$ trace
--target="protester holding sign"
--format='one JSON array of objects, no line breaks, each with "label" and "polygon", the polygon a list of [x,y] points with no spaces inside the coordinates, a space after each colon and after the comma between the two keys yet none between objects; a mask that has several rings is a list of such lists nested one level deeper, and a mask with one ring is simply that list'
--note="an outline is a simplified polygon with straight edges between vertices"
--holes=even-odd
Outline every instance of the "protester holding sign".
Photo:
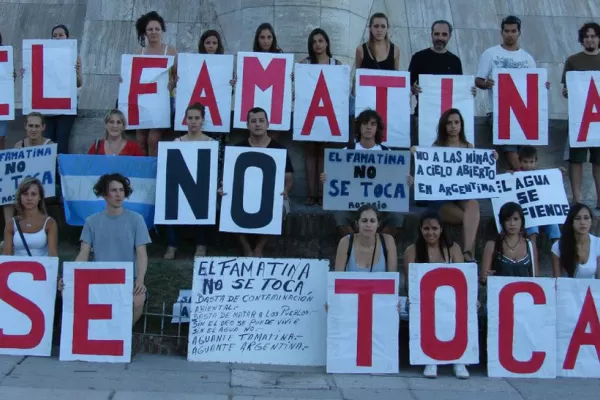
[{"label": "protester holding sign", "polygon": [[[567,78],[566,76],[569,71],[600,71],[600,24],[593,22],[587,22],[578,30],[578,40],[584,50],[571,56],[565,61],[561,82],[563,85],[562,93],[565,98],[568,97]],[[596,147],[591,147],[573,148],[569,147],[569,153],[568,158],[570,170],[569,174],[573,195],[573,202],[578,204],[582,199],[581,187],[582,185],[582,164],[588,160],[588,150],[589,152],[589,160],[592,166],[597,195],[597,204],[596,208],[600,210],[600,148]]]},{"label": "protester holding sign", "polygon": [[[308,189],[308,196],[304,204],[311,206],[315,204],[322,205],[323,200],[322,195],[323,188],[319,180],[319,175],[323,172],[324,164],[324,151],[325,147],[324,143],[306,141],[304,144],[305,164]],[[316,28],[310,34],[308,38],[308,56],[299,63],[306,64],[342,65],[340,61],[332,57],[329,35],[321,28]]]},{"label": "protester holding sign", "polygon": [[377,233],[380,221],[376,207],[371,205],[364,205],[357,211],[356,216],[357,234],[352,233],[342,238],[338,244],[335,261],[335,271],[366,272],[398,272],[396,244],[394,238],[387,234]]},{"label": "protester holding sign", "polygon": [[562,235],[559,241],[553,244],[552,249],[552,269],[554,277],[562,277],[566,274],[569,278],[590,279],[600,279],[600,238],[591,234],[590,231],[593,220],[593,215],[591,210],[586,204],[578,203],[571,207],[563,227]]},{"label": "protester holding sign", "polygon": [[512,202],[508,202],[501,207],[499,215],[499,220],[502,225],[502,232],[498,234],[495,240],[487,242],[483,252],[481,275],[481,281],[486,284],[488,276],[534,277],[539,276],[537,258],[537,249],[525,235],[525,218],[523,210],[519,204]]},{"label": "protester holding sign", "polygon": [[198,45],[198,53],[203,54],[224,54],[224,46],[223,46],[220,34],[215,30],[211,29],[203,32],[199,40]]},{"label": "protester holding sign", "polygon": [[[176,76],[177,62],[177,51],[175,47],[162,43],[162,34],[166,31],[166,27],[163,17],[159,15],[155,10],[141,16],[136,22],[136,26],[137,37],[141,47],[136,50],[136,54],[147,55],[169,55],[175,57],[175,63],[170,71],[168,88],[170,92],[171,117],[174,118]],[[158,143],[166,130],[164,129],[141,129],[136,131],[136,139],[143,152],[149,156],[156,157],[158,152]]]},{"label": "protester holding sign", "polygon": [[[208,136],[201,131],[205,116],[205,108],[202,104],[196,103],[189,106],[186,110],[186,121],[188,129],[187,133],[179,138],[174,139],[174,141],[188,142],[201,141],[214,141],[214,139]],[[176,225],[167,225],[168,246],[163,259],[170,260],[174,259],[179,245],[179,239]],[[195,257],[202,257],[206,256],[207,232],[206,226],[195,226],[196,236],[196,248]]]},{"label": "protester holding sign", "polygon": [[355,64],[356,68],[388,70],[399,70],[399,62],[400,54],[398,46],[394,45],[389,38],[389,24],[387,16],[383,13],[378,12],[372,15],[369,22],[369,40],[356,48]]},{"label": "protester holding sign", "polygon": [[138,144],[134,141],[126,139],[125,132],[127,124],[125,115],[119,109],[113,109],[106,115],[104,120],[105,126],[105,138],[97,140],[89,147],[88,154],[93,155],[109,155],[132,156],[142,156],[144,155]]},{"label": "protester holding sign", "polygon": [[12,222],[5,223],[3,255],[27,256],[32,257],[58,257],[57,245],[58,241],[58,228],[55,220],[47,215],[44,199],[44,189],[42,184],[37,178],[27,178],[21,182],[16,192],[15,201],[16,217],[12,218]]}]

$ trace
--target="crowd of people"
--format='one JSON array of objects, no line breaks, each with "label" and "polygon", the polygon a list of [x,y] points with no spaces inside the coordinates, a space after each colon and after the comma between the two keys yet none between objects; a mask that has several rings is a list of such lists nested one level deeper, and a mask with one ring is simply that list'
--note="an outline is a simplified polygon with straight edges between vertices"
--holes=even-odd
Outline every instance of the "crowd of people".
[{"label": "crowd of people", "polygon": [[[403,215],[399,213],[381,213],[372,205],[362,206],[356,214],[340,211],[334,213],[340,239],[335,258],[335,271],[398,272],[399,253],[403,253],[403,266],[400,270],[406,277],[412,263],[452,263],[475,262],[475,243],[480,217],[479,201],[446,199],[427,203],[427,210],[421,215],[418,236],[414,244],[405,249],[397,249],[394,236],[403,224]],[[480,284],[485,285],[489,276],[532,277],[540,274],[537,240],[541,231],[552,241],[552,275],[587,279],[600,278],[600,240],[590,233],[593,219],[593,211],[581,202],[582,166],[589,150],[599,200],[600,196],[600,149],[577,149],[569,150],[569,173],[573,191],[573,204],[561,229],[556,225],[525,229],[525,217],[521,205],[511,202],[503,205],[498,216],[503,231],[485,245],[480,266]],[[144,282],[148,261],[146,247],[151,241],[142,217],[122,206],[134,189],[126,177],[106,171],[94,188],[94,193],[106,200],[106,210],[87,218],[81,236],[81,247],[77,261],[131,261],[135,264],[134,323],[139,317],[147,294]],[[45,211],[43,186],[37,179],[23,180],[17,191],[14,206],[5,206],[4,255],[58,256],[58,225]],[[510,15],[500,22],[501,43],[486,50],[481,56],[472,90],[473,97],[481,90],[489,94],[491,108],[494,68],[527,68],[537,66],[533,57],[518,45],[522,26],[519,18]],[[120,110],[112,110],[105,116],[105,135],[89,145],[89,155],[157,156],[159,141],[168,139],[168,129],[137,130],[135,142],[126,138],[127,120]],[[417,99],[422,90],[418,81],[421,74],[463,74],[461,60],[446,48],[454,33],[448,21],[435,21],[431,28],[432,46],[416,53],[410,61],[411,91]],[[390,40],[388,19],[383,13],[376,13],[369,19],[369,40],[356,48],[355,68],[399,70],[399,47]],[[66,153],[74,116],[46,116],[32,112],[25,117],[25,136],[15,147],[37,146],[57,142],[59,153]],[[568,97],[565,76],[568,71],[600,70],[600,25],[590,22],[579,28],[578,39],[584,50],[566,59],[562,80],[564,97]],[[162,42],[166,26],[162,17],[154,11],[140,17],[135,24],[140,46],[135,54],[177,56],[177,49]],[[355,117],[353,137],[346,149],[389,151],[381,142],[385,123],[375,110],[365,110]],[[325,143],[308,143],[304,146],[308,189],[307,206],[322,205],[322,192],[328,178],[323,172]],[[465,122],[460,110],[452,108],[444,112],[439,121],[435,147],[474,148],[465,137]],[[247,114],[248,137],[237,145],[247,147],[282,148],[276,132],[269,132],[269,115],[263,108],[253,108]],[[330,38],[322,28],[310,32],[307,45],[308,55],[301,63],[341,65],[333,56]],[[530,171],[536,169],[537,151],[531,146],[504,146],[498,148],[495,157],[505,156],[511,171]],[[192,104],[185,111],[187,130],[177,141],[210,141],[216,138],[202,131],[206,108],[201,104]],[[252,51],[282,53],[273,27],[265,22],[256,29]],[[224,54],[224,47],[220,34],[213,29],[200,35],[197,52],[205,54]],[[262,257],[268,236],[251,237],[238,235],[245,256]],[[285,166],[284,215],[290,211],[289,196],[292,189],[294,168],[288,155]],[[177,226],[169,226],[165,259],[174,259],[180,246]],[[205,256],[207,252],[207,232],[205,227],[196,227],[195,256]],[[172,115],[177,87],[177,60],[168,75]],[[447,224],[462,225],[462,247],[448,236]],[[65,39],[70,36],[67,27],[58,24],[52,31],[52,39]],[[456,365],[455,374],[461,379],[469,376],[465,365]],[[78,59],[75,69],[78,88],[82,87],[81,63]],[[436,377],[436,366],[427,366],[425,376]],[[0,136],[6,135],[6,123],[0,121]],[[235,88],[235,75],[230,84]],[[226,197],[221,187],[218,194]],[[412,124],[418,129],[416,117]]]}]

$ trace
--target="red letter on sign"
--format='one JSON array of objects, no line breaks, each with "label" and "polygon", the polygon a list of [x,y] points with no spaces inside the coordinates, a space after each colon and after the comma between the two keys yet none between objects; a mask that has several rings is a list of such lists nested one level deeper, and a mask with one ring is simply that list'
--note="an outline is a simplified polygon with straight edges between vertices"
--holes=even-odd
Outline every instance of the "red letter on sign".
[{"label": "red letter on sign", "polygon": [[[5,115],[9,115],[9,104],[0,104],[0,115],[4,116]],[[0,52],[0,63],[4,63],[8,62],[8,51],[4,50]]]},{"label": "red letter on sign", "polygon": [[[200,103],[209,109],[213,125],[218,126],[223,125],[217,104],[217,102],[212,84],[206,63],[205,61],[202,66],[195,86],[189,104]],[[184,115],[183,125],[187,125],[186,118]]]},{"label": "red letter on sign", "polygon": [[372,339],[373,317],[373,294],[395,294],[395,280],[378,280],[364,279],[358,280],[336,279],[335,284],[335,294],[358,294],[358,300],[357,340],[357,366],[361,366],[368,367],[372,365]]},{"label": "red letter on sign", "polygon": [[[335,113],[330,95],[324,76],[323,71],[321,71],[317,82],[315,91],[308,110],[306,119],[302,128],[301,135],[310,135],[316,117],[326,117],[332,134],[334,136],[341,136],[341,132],[339,126]],[[321,107],[320,105],[322,101],[323,105]]]},{"label": "red letter on sign", "polygon": [[35,281],[46,281],[46,270],[39,262],[12,261],[2,263],[0,269],[0,298],[10,306],[20,312],[26,315],[31,321],[31,331],[26,335],[5,335],[0,328],[0,348],[23,349],[30,349],[34,348],[40,344],[44,336],[45,330],[45,318],[41,309],[34,303],[22,296],[12,291],[8,286],[8,278],[13,273],[30,273]]},{"label": "red letter on sign", "polygon": [[[584,300],[582,309],[567,351],[563,365],[563,369],[570,370],[574,369],[581,345],[591,345],[595,347],[599,360],[600,358],[600,323],[597,310],[590,288],[589,287]],[[589,333],[586,331],[589,324]]]},{"label": "red letter on sign", "polygon": [[272,59],[267,68],[265,70],[257,57],[244,57],[241,108],[240,117],[243,122],[247,122],[247,113],[254,105],[254,96],[256,87],[263,91],[272,87],[272,97],[270,115],[270,122],[273,124],[281,124],[283,119],[283,101],[285,84],[286,78],[285,74],[286,60],[281,58]]},{"label": "red letter on sign", "polygon": [[[440,361],[454,360],[459,358],[465,353],[468,343],[468,304],[467,299],[468,287],[465,275],[459,270],[452,268],[438,268],[427,273],[422,277],[420,286],[421,300],[421,346],[424,353],[431,358]],[[456,308],[456,318],[454,339],[446,342],[438,340],[435,331],[435,291],[442,286],[450,286],[455,290]]]},{"label": "red letter on sign", "polygon": [[384,123],[383,142],[387,141],[387,128],[388,88],[402,88],[406,87],[406,79],[402,77],[378,76],[364,75],[360,75],[360,86],[372,86],[376,87],[376,110],[380,115]]},{"label": "red letter on sign", "polygon": [[44,71],[43,58],[44,50],[43,45],[37,44],[39,45],[32,45],[32,108],[37,109],[71,109],[71,98],[48,98],[44,97]]},{"label": "red letter on sign", "polygon": [[510,139],[510,115],[512,110],[524,133],[525,137],[529,140],[537,140],[539,137],[539,111],[538,74],[528,74],[526,79],[527,83],[527,105],[525,105],[518,91],[510,74],[503,73],[498,75],[498,126],[498,137],[505,140]]},{"label": "red letter on sign", "polygon": [[448,109],[452,108],[453,102],[453,80],[448,78],[443,78],[441,81],[441,111],[442,115]]},{"label": "red letter on sign", "polygon": [[128,121],[130,125],[139,125],[140,121],[138,104],[139,96],[145,94],[154,94],[158,92],[157,82],[145,83],[141,83],[141,78],[143,70],[147,68],[166,68],[168,64],[168,58],[156,58],[134,57],[132,61],[132,67],[130,87],[128,98]]},{"label": "red letter on sign", "polygon": [[534,351],[531,358],[527,361],[519,361],[514,358],[513,351],[514,327],[514,297],[520,293],[527,293],[532,296],[535,305],[546,304],[546,297],[542,287],[535,283],[531,282],[517,282],[509,284],[502,288],[499,294],[499,324],[498,328],[499,336],[499,362],[508,371],[521,374],[531,374],[537,372],[542,366],[546,356],[545,352]]},{"label": "red letter on sign", "polygon": [[73,354],[107,355],[116,356],[123,356],[124,344],[122,340],[90,340],[88,333],[90,320],[110,320],[112,317],[112,305],[89,304],[89,287],[93,284],[125,284],[125,269],[102,269],[92,270],[76,269],[74,277],[74,303],[73,326],[73,337],[72,350]]},{"label": "red letter on sign", "polygon": [[591,123],[596,122],[600,122],[600,96],[598,92],[598,89],[593,78],[591,78],[587,96],[583,115],[577,140],[578,142],[586,141]]}]

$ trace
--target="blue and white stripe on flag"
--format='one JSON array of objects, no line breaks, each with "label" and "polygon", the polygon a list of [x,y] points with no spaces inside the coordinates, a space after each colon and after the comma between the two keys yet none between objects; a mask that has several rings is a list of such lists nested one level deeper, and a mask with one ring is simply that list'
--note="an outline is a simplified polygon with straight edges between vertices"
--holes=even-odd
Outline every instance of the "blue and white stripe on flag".
[{"label": "blue and white stripe on flag", "polygon": [[130,179],[133,192],[129,198],[125,200],[124,207],[140,214],[144,219],[149,229],[154,226],[155,197],[157,165],[157,157],[149,157],[88,155],[61,155],[59,157],[59,168],[66,222],[70,225],[77,226],[83,226],[87,217],[106,208],[105,200],[101,197],[96,197],[93,191],[93,187],[102,174],[119,173]]}]

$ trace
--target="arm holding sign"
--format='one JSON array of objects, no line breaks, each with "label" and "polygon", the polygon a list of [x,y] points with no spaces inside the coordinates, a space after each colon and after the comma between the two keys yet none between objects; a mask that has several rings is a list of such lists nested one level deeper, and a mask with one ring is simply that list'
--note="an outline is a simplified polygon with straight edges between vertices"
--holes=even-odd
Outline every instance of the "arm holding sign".
[{"label": "arm holding sign", "polygon": [[77,262],[88,262],[90,258],[90,252],[91,248],[90,244],[86,243],[87,242],[82,241],[80,246],[80,250],[75,260]]},{"label": "arm holding sign", "polygon": [[387,262],[386,264],[387,272],[398,272],[398,261],[397,263],[398,255],[397,250],[396,243],[392,235],[387,234],[383,234],[383,238],[385,242],[387,254]]},{"label": "arm holding sign", "polygon": [[50,218],[46,224],[46,228],[45,228],[47,236],[48,256],[53,257],[58,257],[58,249],[57,251],[58,243],[58,230],[56,221],[52,218]]},{"label": "arm holding sign", "polygon": [[6,256],[12,256],[14,251],[13,245],[14,225],[12,222],[12,219],[5,219],[9,223],[5,223],[4,234],[4,239],[3,250],[2,254]]},{"label": "arm holding sign", "polygon": [[83,85],[83,80],[81,64],[81,59],[78,55],[77,61],[75,66],[77,78],[77,88],[81,88]]}]

